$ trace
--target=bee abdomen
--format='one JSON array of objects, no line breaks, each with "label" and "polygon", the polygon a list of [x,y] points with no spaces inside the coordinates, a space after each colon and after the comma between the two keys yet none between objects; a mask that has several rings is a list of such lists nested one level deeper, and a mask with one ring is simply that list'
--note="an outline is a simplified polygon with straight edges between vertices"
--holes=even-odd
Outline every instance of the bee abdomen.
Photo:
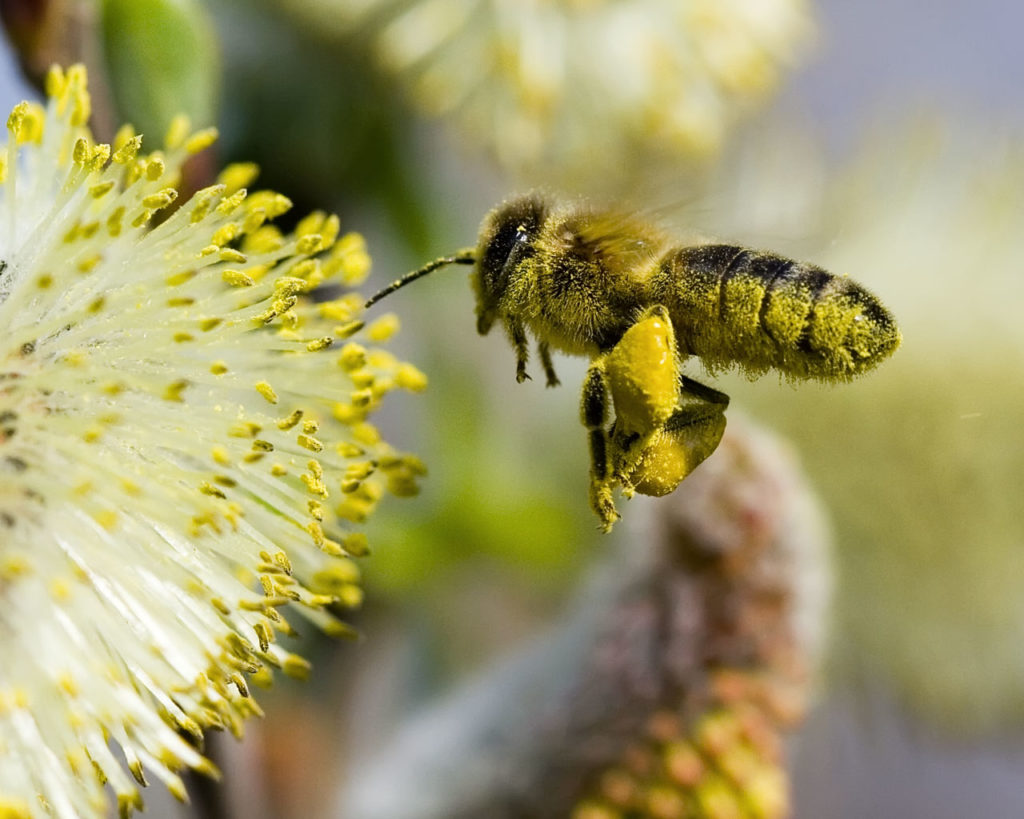
[{"label": "bee abdomen", "polygon": [[892,317],[871,293],[847,277],[836,276],[819,267],[766,252],[730,245],[708,245],[677,249],[664,256],[656,276],[654,296],[667,306],[684,352],[699,356],[712,371],[736,365],[755,375],[773,368],[799,378],[846,379],[874,366],[897,348],[901,337]]}]

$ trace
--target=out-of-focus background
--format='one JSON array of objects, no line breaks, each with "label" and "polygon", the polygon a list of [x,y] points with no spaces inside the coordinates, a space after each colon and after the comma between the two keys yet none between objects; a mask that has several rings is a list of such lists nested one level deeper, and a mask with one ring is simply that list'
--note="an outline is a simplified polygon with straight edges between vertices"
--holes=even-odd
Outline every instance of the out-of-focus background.
[{"label": "out-of-focus background", "polygon": [[[890,362],[856,383],[834,387],[728,375],[711,382],[748,415],[783,435],[798,454],[832,521],[835,593],[816,707],[794,742],[794,803],[798,817],[1020,817],[1024,812],[1024,129],[1022,12],[1011,0],[865,2],[777,0],[608,0],[502,3],[497,0],[255,0],[79,2],[2,2],[10,37],[1,57],[0,104],[38,95],[26,77],[52,57],[87,60],[98,88],[98,131],[123,118],[157,134],[176,105],[221,127],[220,161],[253,160],[263,167],[261,182],[292,197],[298,213],[326,207],[367,237],[375,268],[367,292],[436,256],[473,243],[482,214],[509,193],[534,188],[628,203],[689,240],[712,238],[772,249],[851,275],[879,294],[901,322],[905,344]],[[311,683],[281,685],[261,699],[268,714],[240,747],[217,742],[238,816],[331,817],[345,773],[383,747],[407,713],[555,623],[589,567],[627,552],[636,529],[601,536],[586,505],[587,448],[576,410],[585,361],[555,359],[563,387],[547,391],[541,378],[516,385],[513,353],[499,333],[478,337],[465,268],[449,268],[394,295],[380,306],[402,317],[396,352],[429,374],[427,394],[393,402],[381,423],[396,446],[420,453],[431,472],[418,499],[387,504],[367,527],[375,553],[363,562],[367,603],[355,621],[366,637],[359,645],[336,645],[309,634],[303,649],[317,667]],[[637,499],[619,504],[626,517],[643,517],[664,500]],[[152,816],[188,815],[155,792],[147,796]]]}]

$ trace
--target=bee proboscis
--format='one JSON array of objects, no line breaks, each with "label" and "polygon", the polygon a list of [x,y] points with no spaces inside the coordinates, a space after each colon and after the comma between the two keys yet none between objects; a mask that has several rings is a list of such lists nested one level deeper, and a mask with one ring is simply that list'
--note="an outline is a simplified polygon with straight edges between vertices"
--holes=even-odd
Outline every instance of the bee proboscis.
[{"label": "bee proboscis", "polygon": [[504,202],[485,216],[475,248],[463,249],[408,274],[370,298],[367,305],[444,265],[472,264],[478,333],[486,335],[497,321],[504,326],[516,354],[516,380],[526,380],[530,334],[534,337],[548,387],[559,383],[551,358],[552,350],[591,358],[581,400],[581,418],[590,438],[590,503],[606,532],[619,517],[612,500],[615,486],[625,493],[668,494],[714,450],[723,434],[728,397],[683,375],[681,368],[687,358],[697,356],[711,373],[735,366],[754,376],[773,369],[798,380],[848,381],[875,366],[898,347],[902,338],[892,316],[873,294],[850,278],[769,252],[728,244],[681,245],[667,233],[645,221],[616,211],[556,202],[541,194],[528,194]]}]

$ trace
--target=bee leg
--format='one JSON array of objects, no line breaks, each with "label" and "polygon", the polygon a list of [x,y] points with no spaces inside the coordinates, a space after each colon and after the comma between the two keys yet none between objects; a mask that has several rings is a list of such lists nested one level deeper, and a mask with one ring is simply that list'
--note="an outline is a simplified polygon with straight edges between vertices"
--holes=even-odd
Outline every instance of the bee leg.
[{"label": "bee leg", "polygon": [[606,428],[608,411],[608,390],[602,360],[591,364],[584,382],[581,401],[581,421],[588,431],[591,463],[589,490],[589,499],[591,507],[601,522],[600,528],[606,532],[610,531],[614,523],[619,517],[614,505],[612,494],[613,483],[609,460],[608,445],[609,441]]},{"label": "bee leg", "polygon": [[521,323],[513,321],[509,321],[509,330],[513,346],[515,350],[517,361],[516,379],[519,384],[531,378],[526,371],[526,366],[528,359],[528,341],[525,330]]},{"label": "bee leg", "polygon": [[[724,412],[729,402],[728,396],[680,374],[678,404],[670,417],[638,446],[628,451],[628,457],[624,455],[620,463],[625,475],[621,481],[642,494],[660,496],[670,493],[702,462],[716,449],[722,437],[726,424]],[[627,449],[624,445],[616,442],[613,435],[612,447],[617,451]]]},{"label": "bee leg", "polygon": [[661,434],[662,428],[679,406],[680,376],[676,339],[668,312],[664,306],[654,304],[624,334],[604,358],[605,370],[616,413],[615,423],[611,431],[612,473],[627,498],[632,496],[634,489],[632,478],[652,441]]},{"label": "bee leg", "polygon": [[550,350],[548,343],[543,341],[538,344],[538,351],[546,376],[546,386],[551,387],[559,386],[560,382],[554,370]]}]

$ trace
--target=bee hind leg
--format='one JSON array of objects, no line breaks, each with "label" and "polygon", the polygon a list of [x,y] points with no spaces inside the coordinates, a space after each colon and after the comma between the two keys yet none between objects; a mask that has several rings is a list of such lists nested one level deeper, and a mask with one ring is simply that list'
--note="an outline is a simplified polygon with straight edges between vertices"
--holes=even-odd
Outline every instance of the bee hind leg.
[{"label": "bee hind leg", "polygon": [[591,365],[584,381],[581,402],[581,420],[587,430],[591,464],[589,488],[590,506],[601,521],[600,528],[608,533],[619,516],[615,508],[612,495],[614,483],[611,473],[608,450],[609,440],[606,426],[608,413],[608,390],[602,361],[598,360]]},{"label": "bee hind leg", "polygon": [[[665,423],[630,453],[629,464],[623,464],[627,476],[621,480],[642,494],[660,496],[670,493],[701,463],[716,449],[722,437],[726,424],[724,412],[729,402],[728,396],[680,374],[678,406]],[[612,448],[617,446],[613,436]]]},{"label": "bee hind leg", "polygon": [[644,312],[603,358],[607,381],[613,400],[616,415],[610,438],[610,450],[613,455],[611,467],[614,478],[622,487],[624,497],[632,497],[634,490],[633,476],[653,441],[662,435],[665,424],[679,407],[680,369],[676,339],[669,314],[664,306],[656,305]]}]

